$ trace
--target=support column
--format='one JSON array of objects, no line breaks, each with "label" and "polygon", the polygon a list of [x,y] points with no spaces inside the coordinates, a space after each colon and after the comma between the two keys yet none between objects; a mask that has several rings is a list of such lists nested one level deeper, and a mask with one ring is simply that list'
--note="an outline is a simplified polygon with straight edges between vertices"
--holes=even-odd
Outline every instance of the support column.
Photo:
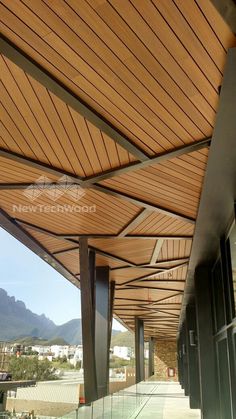
[{"label": "support column", "polygon": [[98,398],[107,396],[109,389],[109,361],[110,339],[110,310],[109,299],[110,295],[109,284],[109,266],[96,267],[96,311],[95,334],[95,346],[96,366],[97,382]]},{"label": "support column", "polygon": [[189,368],[187,352],[187,345],[186,326],[186,322],[183,323],[182,338],[182,351],[183,379],[185,396],[188,396],[189,394]]},{"label": "support column", "polygon": [[144,324],[143,320],[142,320],[137,317],[135,317],[135,350],[136,370],[136,383],[140,383],[139,382],[144,380],[145,378],[144,365]]},{"label": "support column", "polygon": [[202,418],[207,419],[219,419],[218,392],[218,388],[217,369],[214,346],[213,333],[212,305],[211,303],[212,297],[211,292],[210,281],[211,277],[210,272],[207,267],[201,266],[196,269],[195,274],[195,289],[196,307],[197,321],[198,343],[199,374],[200,378],[200,394]]},{"label": "support column", "polygon": [[109,305],[109,349],[111,345],[112,328],[113,316],[114,301],[115,295],[115,281],[110,281],[110,288]]},{"label": "support column", "polygon": [[179,382],[183,390],[184,387],[183,376],[183,370],[182,353],[182,332],[180,331],[179,337],[177,343],[177,354],[178,372]]},{"label": "support column", "polygon": [[197,339],[197,335],[196,312],[195,305],[191,304],[186,307],[186,341],[187,347],[188,369],[189,395],[190,403],[190,408],[195,409],[199,409],[201,405],[200,402],[200,392],[199,373],[198,354]]},{"label": "support column", "polygon": [[112,329],[112,324],[113,308],[115,288],[115,281],[109,282],[109,266],[96,267],[95,258],[96,256],[94,251],[88,251],[88,244],[86,238],[81,238],[79,242],[80,250],[80,277],[81,299],[82,323],[83,347],[84,380],[85,398],[85,402],[89,403],[107,395],[109,391],[109,365],[110,345]]},{"label": "support column", "polygon": [[94,271],[95,261],[95,255],[94,253],[89,256],[87,238],[80,238],[79,241],[80,276],[81,303],[82,323],[83,358],[84,374],[84,384],[85,402],[88,403],[98,399],[97,388],[96,364],[95,357],[95,315],[94,292],[94,279],[95,275]]},{"label": "support column", "polygon": [[149,339],[149,356],[148,373],[149,377],[153,375],[154,375],[154,339],[155,338],[151,337]]}]

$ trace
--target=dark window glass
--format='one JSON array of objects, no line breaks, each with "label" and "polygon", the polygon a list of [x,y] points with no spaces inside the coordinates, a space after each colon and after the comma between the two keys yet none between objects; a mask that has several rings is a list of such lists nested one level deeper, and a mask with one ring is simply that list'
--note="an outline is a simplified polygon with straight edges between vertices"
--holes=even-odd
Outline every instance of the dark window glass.
[{"label": "dark window glass", "polygon": [[227,339],[221,339],[217,344],[218,369],[219,377],[219,382],[220,410],[220,419],[231,419],[232,417],[231,405],[230,388],[230,382],[229,369],[228,356]]},{"label": "dark window glass", "polygon": [[235,312],[236,310],[236,224],[235,224],[231,232],[229,238],[230,244],[231,260],[232,268],[233,286],[234,298],[234,302]]},{"label": "dark window glass", "polygon": [[214,307],[215,327],[215,331],[219,331],[226,323],[225,315],[224,294],[223,279],[221,263],[221,260],[219,259],[214,268],[212,274],[212,285],[213,291]]}]

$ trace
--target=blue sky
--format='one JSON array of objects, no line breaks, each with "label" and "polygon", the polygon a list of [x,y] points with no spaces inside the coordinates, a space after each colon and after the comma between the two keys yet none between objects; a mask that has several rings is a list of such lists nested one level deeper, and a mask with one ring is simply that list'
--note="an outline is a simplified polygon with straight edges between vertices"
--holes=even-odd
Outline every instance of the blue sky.
[{"label": "blue sky", "polygon": [[[16,299],[23,301],[30,310],[38,314],[43,313],[57,324],[62,324],[74,318],[81,317],[80,291],[73,285],[50,266],[4,230],[0,228],[0,288],[5,289],[10,296],[15,296]],[[125,329],[114,320],[113,323],[113,328],[123,330]]]}]

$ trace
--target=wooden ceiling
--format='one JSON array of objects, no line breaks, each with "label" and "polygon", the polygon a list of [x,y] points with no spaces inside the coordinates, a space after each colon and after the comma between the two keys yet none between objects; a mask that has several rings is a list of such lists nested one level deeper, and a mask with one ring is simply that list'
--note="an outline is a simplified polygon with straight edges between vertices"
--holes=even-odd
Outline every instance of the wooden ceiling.
[{"label": "wooden ceiling", "polygon": [[[2,226],[11,232],[11,224],[38,246],[30,246],[79,288],[79,236],[87,236],[89,247],[96,250],[97,266],[110,265],[111,279],[116,282],[114,314],[132,329],[135,315],[145,320],[145,336],[172,339],[176,336],[194,229],[207,162],[208,153],[218,102],[227,49],[235,45],[235,37],[209,0],[109,0],[13,0],[0,0],[1,29],[2,33],[0,65],[1,78],[0,197],[2,219],[9,220]],[[90,212],[44,210],[52,205],[62,208],[75,205],[94,209]],[[30,205],[38,207],[35,211],[16,210]],[[28,195],[36,181],[33,198]],[[66,190],[69,176],[71,190]]]}]

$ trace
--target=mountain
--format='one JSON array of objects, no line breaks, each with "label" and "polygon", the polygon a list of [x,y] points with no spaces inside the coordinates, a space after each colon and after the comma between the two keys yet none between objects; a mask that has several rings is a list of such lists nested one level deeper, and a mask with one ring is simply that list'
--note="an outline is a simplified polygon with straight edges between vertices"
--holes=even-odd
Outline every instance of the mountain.
[{"label": "mountain", "polygon": [[[57,325],[43,314],[42,315],[38,315],[26,308],[24,302],[16,300],[15,297],[10,297],[4,289],[0,288],[0,341],[5,341],[20,339],[29,337],[34,338],[39,338],[45,341],[53,341],[59,338],[63,339],[70,344],[82,344],[82,328],[81,319],[73,319],[62,325]],[[113,331],[113,334],[121,334],[116,331]]]},{"label": "mountain", "polygon": [[67,343],[63,338],[56,338],[47,340],[45,339],[34,337],[28,336],[26,337],[20,338],[16,338],[16,340],[11,340],[12,343],[17,342],[15,343],[27,346],[33,346],[37,345],[46,346],[59,345],[63,346],[68,345],[68,341]]},{"label": "mountain", "polygon": [[135,342],[134,333],[132,333],[129,331],[124,331],[126,332],[121,332],[112,336],[111,343],[111,347],[118,346],[124,346],[134,348],[135,344]]},{"label": "mountain", "polygon": [[62,338],[67,342],[71,344],[81,344],[82,340],[81,319],[74,319],[62,325],[58,326],[44,315],[38,315],[26,308],[24,302],[15,300],[15,297],[10,297],[5,290],[0,288],[0,340],[13,340],[28,336],[49,340],[53,340],[56,338]]}]

